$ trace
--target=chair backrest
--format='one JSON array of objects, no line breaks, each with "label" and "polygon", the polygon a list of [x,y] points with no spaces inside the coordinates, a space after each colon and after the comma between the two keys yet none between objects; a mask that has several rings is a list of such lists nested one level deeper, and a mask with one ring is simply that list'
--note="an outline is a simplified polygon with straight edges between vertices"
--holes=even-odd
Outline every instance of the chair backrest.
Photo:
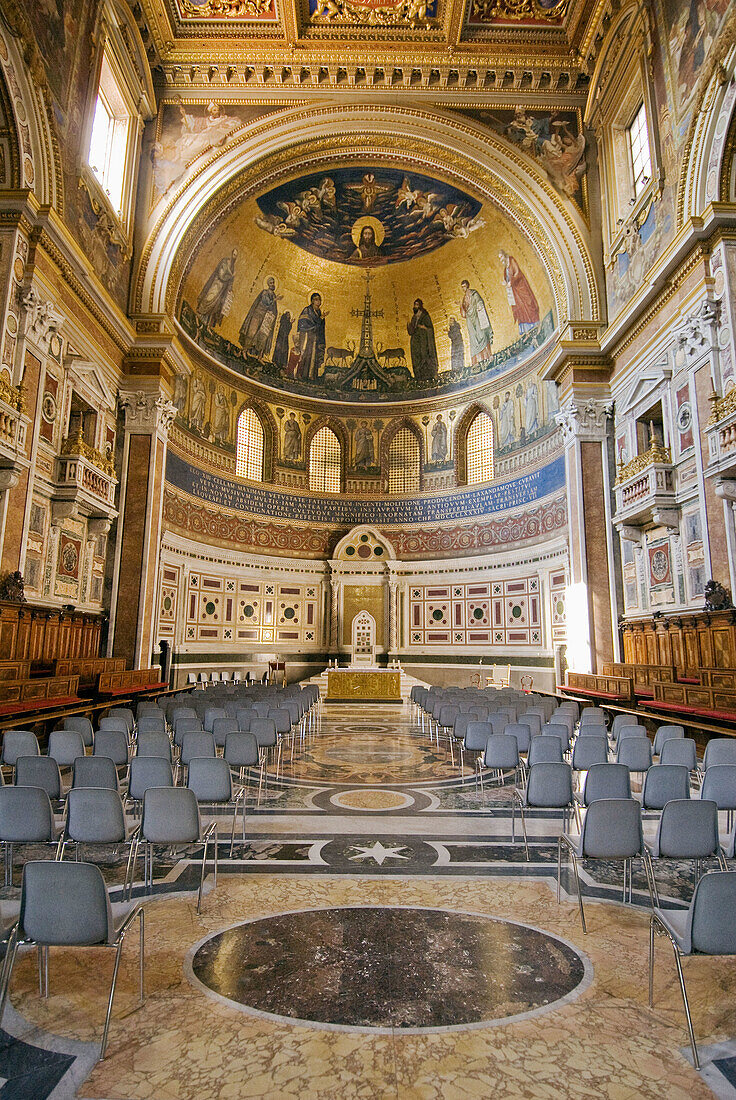
[{"label": "chair backrest", "polygon": [[714,801],[690,798],[669,800],[663,808],[659,823],[657,838],[658,856],[666,858],[706,858],[717,853],[719,844],[718,823],[718,807]]},{"label": "chair backrest", "polygon": [[519,763],[518,745],[516,737],[511,735],[494,735],[487,740],[484,756],[484,765],[489,768],[498,769],[513,769],[518,767]]},{"label": "chair backrest", "polygon": [[527,725],[531,736],[537,736],[541,734],[541,730],[545,720],[543,717],[536,713],[525,712],[520,714],[517,720],[517,725]]},{"label": "chair backrest", "polygon": [[580,712],[579,704],[574,700],[564,700],[555,708],[559,711],[565,711],[569,713],[574,717],[575,721],[578,719]]},{"label": "chair backrest", "polygon": [[99,755],[79,757],[74,761],[72,787],[83,787],[106,788],[119,793],[119,785],[117,771],[115,763],[111,758]]},{"label": "chair backrest", "polygon": [[736,954],[736,921],[732,918],[736,908],[736,871],[718,871],[707,873],[701,877],[695,888],[688,916],[688,927],[691,950],[704,954]]},{"label": "chair backrest", "polygon": [[148,714],[142,715],[138,720],[138,725],[137,734],[139,739],[142,733],[152,733],[159,732],[166,733],[166,721],[164,715],[159,711],[159,715]]},{"label": "chair backrest", "polygon": [[729,738],[715,738],[708,741],[705,748],[703,764],[704,770],[715,764],[736,764],[736,738],[727,737]]},{"label": "chair backrest", "polygon": [[165,758],[158,756],[135,756],[130,763],[128,790],[128,796],[135,801],[141,801],[148,787],[162,787],[173,786],[173,771],[170,762]]},{"label": "chair backrest", "polygon": [[618,714],[614,716],[611,731],[613,739],[616,740],[620,729],[624,726],[638,725],[638,721],[636,715]]},{"label": "chair backrest", "polygon": [[112,844],[126,840],[125,816],[121,799],[117,791],[108,788],[74,787],[68,792],[67,799],[66,832],[70,838],[83,843],[99,843]]},{"label": "chair backrest", "polygon": [[36,735],[31,731],[10,729],[4,732],[2,739],[2,750],[0,756],[0,761],[7,766],[15,766],[16,761],[19,756],[40,755],[40,748]]},{"label": "chair backrest", "polygon": [[236,715],[236,719],[240,732],[249,732],[251,720],[257,716],[255,711],[249,707],[242,706],[238,708]]},{"label": "chair backrest", "polygon": [[654,750],[655,755],[659,755],[665,742],[671,739],[680,739],[685,737],[684,726],[677,724],[666,724],[658,727],[655,735],[654,744]]},{"label": "chair backrest", "polygon": [[76,731],[68,730],[54,730],[49,734],[48,749],[48,755],[54,759],[60,767],[71,767],[77,757],[85,755],[85,748],[82,735]]},{"label": "chair backrest", "polygon": [[234,717],[217,718],[213,723],[213,728],[212,732],[216,747],[223,747],[227,738],[228,734],[238,732],[239,728],[238,722]]},{"label": "chair backrest", "polygon": [[273,707],[269,710],[267,717],[274,721],[277,734],[288,734],[291,728],[291,716],[289,710],[283,706]]},{"label": "chair backrest", "polygon": [[50,841],[54,838],[54,819],[50,799],[47,791],[39,787],[27,786],[0,787],[0,840],[10,843],[26,843]]},{"label": "chair backrest", "polygon": [[607,737],[603,736],[595,736],[581,737],[576,740],[573,750],[572,763],[573,771],[586,771],[596,764],[606,763],[608,750]]},{"label": "chair backrest", "polygon": [[646,774],[642,792],[642,805],[644,809],[653,810],[660,810],[670,801],[674,799],[688,799],[690,795],[690,772],[687,767],[677,764],[658,763],[649,768]]},{"label": "chair backrest", "polygon": [[583,793],[583,803],[588,807],[592,802],[602,799],[625,799],[631,797],[629,769],[623,764],[603,762],[591,766],[587,773]]},{"label": "chair backrest", "polygon": [[22,877],[19,928],[19,935],[40,945],[51,946],[76,945],[80,946],[110,943],[113,937],[114,927],[106,885],[100,869],[93,864],[81,862],[32,861],[25,864]]},{"label": "chair backrest", "polygon": [[58,765],[54,759],[46,756],[21,756],[16,759],[14,781],[17,786],[38,787],[46,791],[50,799],[57,800],[61,798],[61,778]]},{"label": "chair backrest", "polygon": [[218,719],[227,718],[227,713],[224,707],[216,706],[209,706],[204,710],[203,725],[204,729],[208,732],[213,732],[213,724]]},{"label": "chair backrest", "polygon": [[[575,728],[576,720],[570,712],[556,710],[550,717],[545,724],[562,725],[566,729],[568,738],[571,738]],[[595,730],[596,735],[600,735],[599,731]]]},{"label": "chair backrest", "polygon": [[230,733],[226,739],[224,750],[224,758],[230,767],[236,768],[256,766],[259,762],[258,742],[255,736],[249,732]]},{"label": "chair backrest", "polygon": [[530,766],[539,763],[548,763],[557,762],[562,763],[563,759],[563,753],[562,744],[559,737],[551,736],[532,738],[528,753],[528,763]]},{"label": "chair backrest", "polygon": [[127,722],[124,718],[111,715],[109,715],[100,719],[98,727],[98,732],[102,730],[109,731],[116,731],[123,732],[128,737],[130,733]]},{"label": "chair backrest", "polygon": [[167,734],[160,730],[143,730],[139,729],[136,744],[136,756],[141,757],[158,757],[170,762],[172,758],[171,744]]},{"label": "chair backrest", "polygon": [[106,728],[100,728],[95,736],[93,752],[95,756],[102,756],[111,758],[117,766],[122,767],[128,763],[129,749],[127,734],[124,730]]},{"label": "chair backrest", "polygon": [[144,839],[153,843],[171,844],[180,843],[194,843],[200,839],[200,816],[196,797],[193,791],[186,787],[149,787],[144,793],[141,827],[141,833]]},{"label": "chair backrest", "polygon": [[584,708],[580,716],[580,725],[586,725],[591,723],[597,723],[606,726],[606,716],[604,711],[600,708],[594,706],[590,706]]},{"label": "chair backrest", "polygon": [[617,740],[620,741],[633,737],[648,738],[648,734],[646,728],[640,724],[628,724],[619,728]]},{"label": "chair backrest", "polygon": [[708,767],[704,777],[701,788],[701,798],[708,799],[716,802],[720,810],[731,810],[736,809],[736,764],[719,764]]},{"label": "chair backrest", "polygon": [[517,743],[518,753],[522,754],[527,753],[531,742],[532,735],[529,725],[520,720],[516,723],[510,723],[505,726],[503,735],[514,737]]},{"label": "chair backrest", "polygon": [[695,740],[691,738],[672,738],[665,741],[660,752],[660,763],[685,765],[691,771],[697,767],[697,749]]},{"label": "chair backrest", "polygon": [[260,747],[273,747],[276,743],[276,731],[273,719],[265,717],[251,718],[250,731],[255,737]]},{"label": "chair backrest", "polygon": [[190,760],[199,757],[215,757],[216,751],[213,735],[207,732],[200,731],[185,734],[182,743],[180,760],[182,764],[187,765]]},{"label": "chair backrest", "polygon": [[[626,765],[630,771],[639,772],[645,772],[652,765],[652,745],[648,738],[636,737],[619,738],[617,750],[617,762]],[[630,727],[624,727],[623,733]]]},{"label": "chair backrest", "polygon": [[89,718],[77,715],[66,717],[63,722],[63,728],[81,733],[86,747],[92,746],[93,742],[93,727]]},{"label": "chair backrest", "polygon": [[541,727],[541,736],[548,736],[557,737],[560,741],[564,751],[569,750],[570,740],[570,736],[567,727],[560,723],[551,722],[553,723],[546,723]]},{"label": "chair backrest", "polygon": [[189,761],[187,780],[187,786],[194,792],[198,802],[210,803],[229,802],[232,798],[232,779],[229,765],[224,758],[194,758]]},{"label": "chair backrest", "polygon": [[582,825],[580,851],[583,857],[604,859],[609,858],[620,859],[631,858],[643,852],[643,838],[641,820],[641,809],[638,801],[632,798],[604,798],[590,802]]},{"label": "chair backrest", "polygon": [[[565,808],[573,803],[572,770],[569,764],[559,761],[532,763],[529,769],[525,798],[527,806],[543,808]],[[532,745],[536,744],[539,739],[533,739]]]},{"label": "chair backrest", "polygon": [[119,718],[125,720],[128,732],[132,734],[135,724],[135,717],[132,709],[127,707],[118,707],[110,709],[109,713],[109,717]]}]

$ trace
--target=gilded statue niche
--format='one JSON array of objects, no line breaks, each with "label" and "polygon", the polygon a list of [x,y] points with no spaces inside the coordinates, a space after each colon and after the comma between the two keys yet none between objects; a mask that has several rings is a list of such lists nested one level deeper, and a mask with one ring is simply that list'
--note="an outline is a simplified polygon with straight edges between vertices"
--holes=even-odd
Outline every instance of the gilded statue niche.
[{"label": "gilded statue niche", "polygon": [[336,163],[293,178],[242,202],[205,236],[179,290],[177,313],[184,331],[205,352],[237,374],[294,394],[327,399],[373,403],[425,397],[472,388],[519,366],[551,338],[556,326],[553,290],[534,246],[518,227],[497,208],[447,180],[406,167]]}]

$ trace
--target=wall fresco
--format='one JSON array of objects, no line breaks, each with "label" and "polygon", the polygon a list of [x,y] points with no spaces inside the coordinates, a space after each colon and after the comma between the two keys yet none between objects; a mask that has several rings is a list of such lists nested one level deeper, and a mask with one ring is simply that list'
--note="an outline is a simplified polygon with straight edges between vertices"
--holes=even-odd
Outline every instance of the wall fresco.
[{"label": "wall fresco", "polygon": [[320,173],[301,176],[243,204],[201,245],[180,290],[178,316],[183,329],[198,345],[231,370],[291,392],[323,398],[375,401],[461,390],[519,365],[551,336],[555,328],[552,287],[531,242],[502,213],[447,182],[402,168],[334,166]]}]

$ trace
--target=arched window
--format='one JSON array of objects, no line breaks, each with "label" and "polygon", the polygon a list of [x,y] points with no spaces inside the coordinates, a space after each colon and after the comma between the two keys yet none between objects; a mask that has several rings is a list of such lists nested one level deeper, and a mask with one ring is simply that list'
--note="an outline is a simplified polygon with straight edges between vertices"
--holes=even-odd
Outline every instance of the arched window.
[{"label": "arched window", "polygon": [[467,484],[477,484],[492,480],[494,475],[493,468],[493,423],[491,417],[485,412],[479,412],[473,420],[468,430],[466,438],[466,462]]},{"label": "arched window", "polygon": [[418,439],[410,429],[404,427],[399,429],[391,441],[388,453],[388,470],[387,487],[389,493],[403,494],[420,491],[420,451]]},{"label": "arched window", "polygon": [[309,487],[312,491],[336,493],[341,492],[341,449],[339,440],[333,431],[328,427],[322,427],[312,438],[309,450]]},{"label": "arched window", "polygon": [[263,427],[255,411],[251,408],[245,408],[238,418],[237,437],[236,475],[255,481],[263,481],[264,437]]}]

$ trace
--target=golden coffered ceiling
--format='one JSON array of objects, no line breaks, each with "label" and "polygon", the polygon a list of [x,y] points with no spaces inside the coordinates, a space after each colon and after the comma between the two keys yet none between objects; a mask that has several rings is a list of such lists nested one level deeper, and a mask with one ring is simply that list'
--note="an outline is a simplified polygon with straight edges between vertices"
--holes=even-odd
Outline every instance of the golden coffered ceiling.
[{"label": "golden coffered ceiling", "polygon": [[375,89],[379,91],[455,94],[544,93],[569,99],[582,97],[588,84],[581,49],[587,47],[592,20],[598,17],[601,0],[139,0],[134,10],[152,61],[169,86],[203,86],[234,91],[264,87],[322,91]]}]

